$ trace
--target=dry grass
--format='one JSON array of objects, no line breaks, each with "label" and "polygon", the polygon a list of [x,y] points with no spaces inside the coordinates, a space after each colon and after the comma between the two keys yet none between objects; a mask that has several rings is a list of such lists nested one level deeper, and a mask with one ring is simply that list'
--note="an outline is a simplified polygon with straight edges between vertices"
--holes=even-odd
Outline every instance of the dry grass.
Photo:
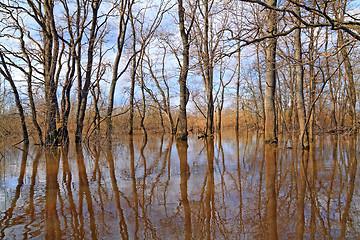
[{"label": "dry grass", "polygon": [[4,114],[0,115],[0,144],[8,144],[17,142],[22,140],[22,127],[21,129],[20,119],[18,115],[14,113],[15,114]]},{"label": "dry grass", "polygon": [[[9,114],[4,114],[0,115],[0,144],[16,143],[22,140],[22,135],[19,116],[16,112]],[[164,127],[162,129],[160,116],[158,110],[151,110],[146,113],[146,117],[144,122],[146,130],[149,134],[166,133],[170,132],[169,122],[166,114],[162,114]],[[242,131],[263,130],[263,120],[249,111],[240,111],[239,128]],[[90,107],[85,117],[83,135],[92,132],[90,138],[91,140],[105,137],[106,125],[104,120],[100,126],[100,132],[92,131],[94,125],[91,125],[94,113]],[[196,114],[188,113],[188,129],[189,133],[200,135],[205,130],[206,120],[201,114]],[[113,136],[116,138],[128,133],[129,125],[129,112],[113,118]],[[326,133],[332,130],[330,119],[330,111],[326,111],[321,114],[317,114],[316,129],[316,134]],[[222,130],[235,129],[236,121],[236,115],[234,110],[224,110],[222,116]],[[285,121],[279,121],[279,132],[283,132],[283,130],[294,131],[298,131],[298,126],[292,124],[292,120],[286,117]],[[140,124],[141,115],[135,110],[134,125],[134,135],[142,134],[142,130]],[[73,139],[76,128],[76,118],[73,110],[69,120],[69,130],[70,138]],[[37,138],[37,134],[30,118],[28,116],[27,123],[30,139],[35,142],[39,142]],[[343,124],[339,123],[339,129],[349,129],[345,126],[350,126],[350,121],[349,117],[344,117]],[[40,113],[37,117],[43,131],[45,127],[44,114]],[[215,113],[214,123],[215,131],[218,131],[217,126],[217,113]],[[177,112],[173,113],[174,123],[176,120]],[[100,114],[105,117],[105,111]],[[118,112],[123,111],[119,108]],[[286,124],[286,130],[284,126]]]}]

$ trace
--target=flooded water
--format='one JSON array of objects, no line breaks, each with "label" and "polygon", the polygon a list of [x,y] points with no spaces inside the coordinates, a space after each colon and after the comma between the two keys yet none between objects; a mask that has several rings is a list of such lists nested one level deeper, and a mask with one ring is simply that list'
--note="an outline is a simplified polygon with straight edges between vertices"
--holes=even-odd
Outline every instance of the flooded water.
[{"label": "flooded water", "polygon": [[108,143],[81,145],[70,144],[69,148],[60,148],[44,151],[35,146],[17,148],[9,147],[4,150],[0,159],[0,239],[282,239],[324,239],[337,238],[360,239],[360,203],[357,140],[352,138],[339,138],[335,136],[319,137],[309,151],[302,151],[292,137],[283,139],[276,145],[263,144],[262,135],[236,135],[230,132],[205,141],[191,136],[187,143],[174,141],[168,136],[149,136],[145,140],[141,135],[133,138],[126,136]]}]

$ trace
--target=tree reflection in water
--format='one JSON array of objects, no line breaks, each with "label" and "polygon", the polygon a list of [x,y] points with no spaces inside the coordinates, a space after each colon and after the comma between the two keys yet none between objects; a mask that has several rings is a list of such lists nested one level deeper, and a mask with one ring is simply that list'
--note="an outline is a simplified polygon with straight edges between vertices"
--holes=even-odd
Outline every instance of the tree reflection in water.
[{"label": "tree reflection in water", "polygon": [[123,210],[121,205],[120,194],[116,177],[115,170],[115,164],[112,152],[112,142],[110,139],[107,144],[106,158],[107,158],[109,166],[110,176],[112,187],[113,192],[115,196],[115,200],[116,208],[118,212],[119,220],[119,226],[121,238],[126,240],[129,239],[126,221],[124,215]]},{"label": "tree reflection in water", "polygon": [[46,230],[45,239],[61,239],[63,234],[60,228],[60,223],[57,208],[57,204],[58,200],[57,198],[59,191],[59,185],[57,177],[59,169],[60,154],[57,148],[51,148],[45,150],[46,167],[46,191],[45,189],[46,202],[45,206],[46,212],[45,216],[46,226]]},{"label": "tree reflection in water", "polygon": [[19,176],[17,180],[17,184],[13,198],[11,200],[11,204],[9,208],[5,211],[1,213],[0,226],[0,236],[2,239],[6,237],[5,232],[6,228],[11,227],[12,223],[12,220],[16,222],[15,218],[14,220],[13,220],[15,208],[20,197],[21,193],[21,189],[24,183],[24,179],[25,175],[27,160],[28,158],[29,146],[28,144],[24,144],[21,155],[21,160],[20,171]]},{"label": "tree reflection in water", "polygon": [[360,239],[360,223],[358,208],[360,196],[359,190],[356,138],[350,136],[346,138],[340,136],[320,137],[310,146],[310,150],[302,150],[298,145],[297,138],[289,139],[285,137],[277,145],[265,144],[261,135],[224,134],[202,140],[190,137],[187,142],[173,142],[173,137],[149,135],[145,138],[138,136],[115,139],[109,142],[55,148],[45,151],[35,146],[25,146],[21,149],[9,147],[1,164],[0,173],[0,238],[11,239],[43,239],[47,238],[80,239],[264,239],[325,239],[334,238]]},{"label": "tree reflection in water", "polygon": [[185,239],[187,240],[192,239],[191,217],[191,211],[190,204],[188,198],[188,180],[190,175],[189,166],[187,160],[187,150],[188,146],[187,141],[177,141],[176,145],[180,162],[180,171],[181,181],[180,185],[181,197],[181,202],[183,206],[185,227]]},{"label": "tree reflection in water", "polygon": [[79,203],[80,233],[80,238],[84,238],[86,233],[84,225],[85,224],[84,219],[85,221],[84,214],[85,216],[84,209],[84,195],[85,195],[87,206],[87,212],[89,215],[90,225],[91,239],[96,239],[97,235],[94,208],[93,204],[93,200],[88,179],[87,170],[85,165],[83,151],[81,143],[77,143],[75,147],[76,154],[76,158],[78,170],[79,182]]},{"label": "tree reflection in water", "polygon": [[277,200],[276,185],[276,181],[277,175],[276,177],[277,153],[277,143],[265,143],[265,159],[266,169],[265,173],[266,195],[266,203],[267,223],[268,239],[278,239],[277,226]]}]

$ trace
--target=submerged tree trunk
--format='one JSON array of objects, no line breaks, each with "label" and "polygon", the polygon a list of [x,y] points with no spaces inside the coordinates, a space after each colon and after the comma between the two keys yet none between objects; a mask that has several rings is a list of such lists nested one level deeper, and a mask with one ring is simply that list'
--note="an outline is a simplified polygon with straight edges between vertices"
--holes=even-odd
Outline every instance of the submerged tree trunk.
[{"label": "submerged tree trunk", "polygon": [[[295,57],[296,80],[296,95],[297,109],[299,121],[300,129],[300,140],[303,149],[309,149],[309,141],[308,132],[306,124],[306,115],[303,85],[304,77],[302,54],[301,30],[301,28],[295,30],[295,54],[294,59]],[[295,12],[300,15],[300,8],[295,6]],[[297,24],[299,25],[301,24],[298,19]]]},{"label": "submerged tree trunk", "polygon": [[[277,22],[276,11],[269,9],[267,19],[268,31],[273,37],[267,41],[266,52],[266,83],[264,104],[265,110],[265,142],[277,142],[276,127],[275,91],[276,85],[276,50],[277,40],[275,36],[277,32]],[[277,0],[267,0],[267,4],[276,8]]]}]

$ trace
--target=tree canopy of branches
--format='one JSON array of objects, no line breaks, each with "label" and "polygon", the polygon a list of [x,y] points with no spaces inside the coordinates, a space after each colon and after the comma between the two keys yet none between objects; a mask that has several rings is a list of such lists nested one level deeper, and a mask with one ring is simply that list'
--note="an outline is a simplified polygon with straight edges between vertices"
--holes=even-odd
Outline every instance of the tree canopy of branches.
[{"label": "tree canopy of branches", "polygon": [[[346,0],[337,1],[287,0],[279,2],[275,0],[153,0],[149,1],[127,0],[88,0],[5,0],[0,3],[0,71],[3,81],[0,97],[1,115],[11,114],[15,107],[20,118],[23,140],[29,142],[29,131],[34,131],[35,141],[42,145],[50,146],[69,143],[69,134],[74,134],[77,143],[106,128],[106,137],[125,128],[131,136],[137,130],[157,127],[172,134],[179,140],[186,140],[189,131],[193,131],[195,127],[206,137],[212,137],[215,131],[221,131],[222,126],[231,126],[238,130],[242,128],[254,128],[265,131],[265,142],[277,142],[277,135],[281,132],[290,130],[299,134],[303,149],[308,148],[316,133],[322,131],[331,133],[346,132],[356,135],[358,126],[357,119],[358,111],[357,100],[359,92],[358,46],[360,38],[360,8],[356,1]],[[15,102],[7,106],[4,101]],[[5,93],[12,92],[12,99]]]}]

